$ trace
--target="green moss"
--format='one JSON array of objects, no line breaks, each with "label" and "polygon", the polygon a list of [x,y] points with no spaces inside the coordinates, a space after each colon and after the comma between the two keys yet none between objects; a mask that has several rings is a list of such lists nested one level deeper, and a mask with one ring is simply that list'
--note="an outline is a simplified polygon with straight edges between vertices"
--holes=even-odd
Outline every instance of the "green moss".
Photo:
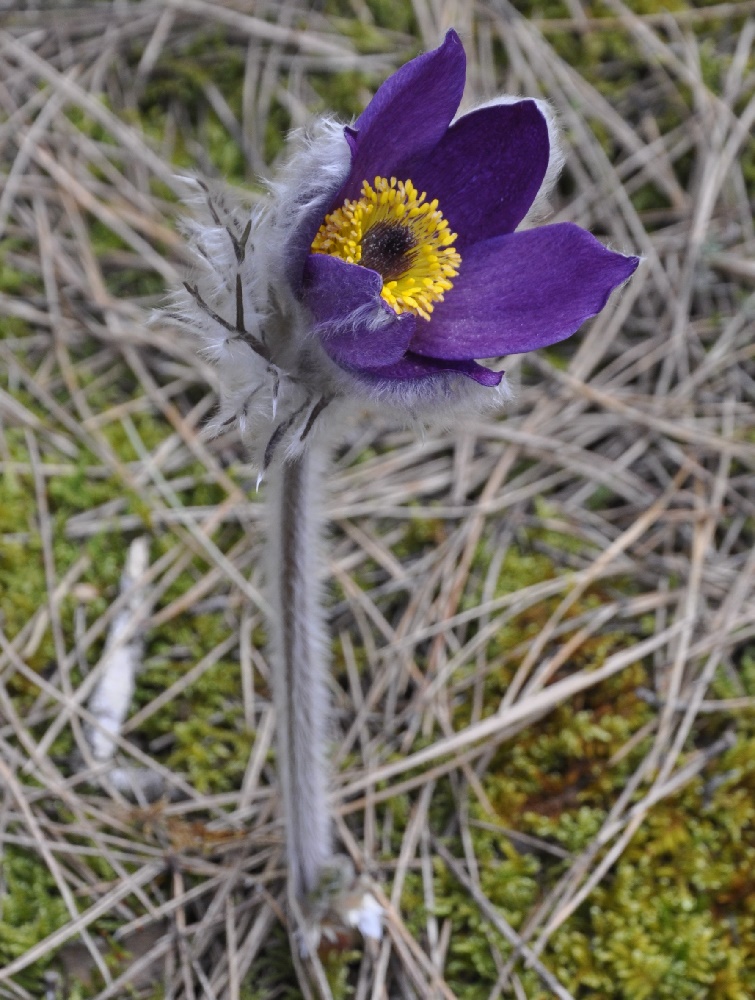
[{"label": "green moss", "polygon": [[[543,959],[575,997],[620,1000],[682,997],[691,1000],[746,1000],[755,991],[755,823],[755,738],[741,740],[711,768],[710,774],[653,808],[622,857],[590,897],[551,938]],[[490,818],[477,802],[472,804],[470,829],[483,892],[515,929],[563,873],[566,862],[545,853],[518,853],[504,835],[474,825],[477,818],[537,836],[575,854],[591,843],[618,791],[647,747],[640,747],[617,768],[607,764],[648,711],[633,695],[637,674],[627,684],[616,679],[594,691],[591,708],[571,714],[564,708],[500,749],[483,781],[498,815]],[[475,904],[439,860],[434,869],[435,916],[453,922],[446,972],[447,981],[457,996],[470,1000],[488,996],[499,972],[490,945],[506,957],[511,947],[490,930]],[[423,935],[426,917],[421,876],[410,873],[401,902],[409,927]],[[533,972],[519,971],[528,996],[551,1000]],[[434,799],[433,825],[442,827],[454,806],[450,795],[439,815],[436,809],[445,800],[441,790]]]},{"label": "green moss", "polygon": [[[745,714],[738,743],[681,792],[654,807],[620,859],[597,888],[551,938],[542,958],[578,1000],[627,1000],[680,997],[704,1000],[744,1000],[755,992],[755,764],[755,720]],[[481,781],[494,815],[475,800],[470,805],[470,833],[484,894],[514,928],[519,928],[570,865],[570,859],[592,843],[616,798],[650,747],[651,735],[624,753],[627,743],[656,713],[636,692],[651,683],[648,663],[639,660],[619,674],[572,699],[498,749]],[[434,916],[453,925],[444,973],[453,992],[465,1000],[486,999],[499,976],[498,954],[506,958],[512,953],[440,859],[435,859],[433,876]],[[494,712],[521,660],[508,654],[538,634],[561,598],[550,599],[510,620],[488,649],[489,662],[503,656],[501,671],[484,679],[484,715]],[[547,557],[521,544],[508,549],[496,591],[503,595],[553,577],[558,570]],[[636,636],[616,631],[589,638],[565,667],[566,671],[598,668],[614,650],[630,647]],[[421,939],[426,933],[425,887],[418,871],[408,872],[400,905],[409,929]],[[722,673],[713,687],[717,697],[732,697],[755,691],[755,653],[746,648],[740,655],[736,675]],[[391,857],[399,849],[412,806],[412,796],[404,795],[381,805],[380,814],[392,818]],[[430,829],[445,830],[458,809],[448,781],[440,781],[432,800]],[[567,854],[515,848],[502,827],[533,836]],[[569,614],[581,615],[613,598],[605,588],[594,587],[577,601]],[[528,997],[552,1000],[535,973],[516,965]],[[538,528],[524,536],[535,548],[542,540],[572,552],[576,543]],[[490,553],[480,544],[469,580],[482,579],[490,564]],[[720,735],[720,725],[702,720],[699,737],[703,745]],[[469,722],[469,707],[462,698],[453,715],[456,728]],[[463,846],[457,840],[449,846],[461,858]],[[465,600],[472,605],[479,598],[473,588]]]},{"label": "green moss", "polygon": [[375,20],[378,25],[399,32],[416,36],[416,20],[413,5],[400,0],[367,0],[367,5]]},{"label": "green moss", "polygon": [[29,283],[27,275],[6,262],[0,262],[0,292],[9,295],[22,295],[29,287]]},{"label": "green moss", "polygon": [[[15,261],[20,261],[24,256],[33,251],[25,237],[4,235],[0,247],[0,293],[11,296],[30,297],[40,292],[43,287],[41,275],[28,273]],[[11,336],[22,336],[30,331],[26,323],[11,316],[4,316],[0,328],[0,338]]]},{"label": "green moss", "polygon": [[[70,917],[53,878],[44,862],[33,853],[8,846],[0,860],[3,890],[0,894],[0,968],[24,955],[35,945],[67,923]],[[50,963],[50,957],[34,963],[18,974],[16,980],[19,985],[39,996],[43,987],[43,973]]]},{"label": "green moss", "polygon": [[194,717],[171,727],[175,738],[175,747],[167,762],[174,771],[185,774],[197,790],[202,794],[217,793],[240,787],[254,743],[254,733],[229,726],[227,720],[222,720],[223,724],[214,725],[205,718]]}]

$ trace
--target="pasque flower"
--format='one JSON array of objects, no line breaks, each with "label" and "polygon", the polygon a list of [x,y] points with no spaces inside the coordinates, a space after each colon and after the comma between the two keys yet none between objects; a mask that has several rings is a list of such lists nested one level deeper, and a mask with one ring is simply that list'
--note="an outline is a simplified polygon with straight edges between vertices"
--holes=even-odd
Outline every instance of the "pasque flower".
[{"label": "pasque flower", "polygon": [[394,417],[413,419],[499,406],[505,386],[502,373],[478,362],[548,346],[573,334],[635,270],[639,258],[609,251],[588,233],[570,222],[530,228],[562,164],[553,114],[546,102],[505,97],[455,118],[465,83],[465,54],[458,35],[450,30],[439,47],[410,61],[387,80],[351,127],[324,118],[293,138],[294,153],[271,187],[270,197],[252,212],[227,206],[225,196],[201,186],[210,216],[193,224],[190,244],[197,262],[196,274],[177,301],[179,317],[203,338],[205,350],[218,365],[221,402],[218,426],[237,419],[264,470],[276,454],[296,455],[320,425],[320,414],[353,404],[387,408]]},{"label": "pasque flower", "polygon": [[201,337],[204,351],[216,364],[221,404],[217,427],[237,423],[256,457],[261,476],[269,470],[267,564],[272,692],[276,710],[278,766],[284,810],[292,913],[302,913],[302,944],[311,949],[331,924],[379,935],[379,908],[349,864],[333,854],[327,783],[327,634],[318,590],[322,484],[326,475],[328,431],[342,426],[349,406],[385,408],[393,417],[413,421],[498,407],[505,392],[503,373],[480,362],[551,345],[573,334],[635,270],[639,259],[610,251],[577,225],[561,224],[531,228],[562,165],[553,115],[545,102],[503,98],[456,118],[465,82],[465,55],[458,36],[451,30],[440,47],[409,62],[385,82],[352,127],[322,119],[294,138],[294,153],[270,187],[269,197],[251,212],[230,204],[226,195],[195,181],[205,216],[187,227],[196,270],[177,295],[174,315]]},{"label": "pasque flower", "polygon": [[385,83],[345,137],[350,147],[350,169],[314,239],[304,264],[302,298],[314,318],[316,335],[332,362],[366,381],[415,381],[453,372],[488,386],[497,385],[503,377],[475,360],[534,350],[564,339],[604,306],[611,290],[631,276],[639,260],[608,251],[586,231],[567,223],[516,232],[542,188],[551,155],[548,124],[538,103],[528,100],[483,107],[455,119],[465,83],[465,57],[459,38],[452,30],[439,48],[408,63]]}]

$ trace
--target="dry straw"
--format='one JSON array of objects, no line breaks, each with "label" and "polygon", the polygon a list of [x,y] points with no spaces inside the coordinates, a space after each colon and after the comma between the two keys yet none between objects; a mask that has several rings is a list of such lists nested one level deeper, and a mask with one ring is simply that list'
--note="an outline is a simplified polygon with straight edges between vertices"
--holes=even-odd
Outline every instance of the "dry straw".
[{"label": "dry straw", "polygon": [[[525,996],[521,978],[530,967],[556,996],[573,996],[548,963],[548,943],[605,876],[655,805],[686,787],[729,746],[730,736],[690,743],[710,712],[734,726],[750,699],[716,700],[708,690],[717,670],[736,675],[734,653],[755,634],[754,561],[746,533],[753,516],[753,227],[747,183],[738,161],[755,119],[751,63],[755,4],[744,2],[641,17],[613,0],[609,19],[587,18],[577,0],[559,22],[527,21],[510,3],[414,3],[418,37],[385,30],[366,57],[318,11],[271,3],[264,18],[227,2],[146,0],[143,4],[4,10],[0,38],[0,223],[7,280],[0,295],[0,465],[5,480],[30,485],[29,508],[3,544],[33,547],[43,595],[23,622],[0,621],[0,844],[39,858],[62,908],[57,926],[0,970],[0,997],[27,1000],[29,969],[52,955],[73,974],[99,980],[98,1000],[165,983],[166,996],[236,998],[284,916],[282,837],[268,761],[274,734],[268,668],[258,636],[267,610],[260,590],[263,531],[243,448],[235,431],[210,441],[203,429],[216,403],[203,389],[213,375],[169,328],[146,325],[165,283],[174,284],[185,262],[170,217],[178,213],[171,127],[159,139],[134,125],[139,99],[168,61],[221,29],[246,66],[239,112],[209,77],[197,77],[197,98],[243,152],[250,176],[266,170],[264,141],[283,105],[293,126],[305,123],[317,98],[309,81],[358,68],[381,78],[454,23],[464,36],[473,68],[469,99],[487,99],[502,90],[547,96],[558,107],[569,141],[566,169],[574,191],[557,213],[643,254],[647,263],[615,307],[592,322],[567,362],[536,356],[505,418],[419,441],[382,423],[355,422],[333,475],[331,575],[340,590],[330,614],[343,667],[336,689],[336,834],[358,870],[370,872],[386,914],[386,938],[351,970],[357,998],[454,996],[446,978],[450,923],[433,915],[433,857],[511,946],[491,995]],[[485,804],[484,779],[495,748],[641,658],[654,685],[650,721],[617,752],[617,761],[646,748],[589,847],[563,858],[564,875],[514,932],[484,897],[468,801]],[[133,804],[92,753],[88,734],[103,724],[91,701],[107,672],[104,639],[127,607],[142,638],[180,627],[199,608],[226,616],[227,628],[162,691],[144,690],[138,710],[109,739],[123,772],[155,774],[167,796],[161,805]],[[245,771],[228,791],[204,792],[141,736],[166,707],[180,704],[220,661],[240,660],[239,696],[251,745]],[[598,32],[618,30],[641,65],[642,116],[607,101],[549,42],[554,31]],[[569,549],[539,542],[557,572],[510,594],[496,588],[506,551],[534,526],[571,539]],[[704,77],[698,24],[736,17],[726,75],[715,92]],[[491,653],[490,639],[545,602],[549,611],[534,645]],[[156,542],[137,591],[116,591],[131,539],[148,528]],[[641,639],[632,649],[613,651],[595,671],[573,665],[593,638],[614,630]],[[116,483],[116,491],[73,510],[56,485],[79,470],[87,487]],[[176,128],[199,136],[187,155],[208,175],[209,118],[189,124],[169,101]],[[461,806],[452,827],[428,833],[428,817],[448,779]],[[418,872],[427,906],[421,934],[401,909],[402,890]],[[515,662],[509,693],[491,715],[484,682]],[[410,520],[433,519],[435,542],[409,552],[402,543]],[[315,958],[298,966],[302,990],[328,997],[326,974]],[[130,954],[114,972],[102,950],[101,920]],[[405,794],[411,806],[397,844],[391,845],[392,804]],[[650,184],[668,207],[640,212],[631,196]],[[579,599],[598,583],[612,596],[587,616]],[[92,539],[117,557],[118,568],[92,565]],[[504,835],[523,849],[558,850],[513,831]],[[685,118],[668,130],[659,118],[670,102]],[[155,444],[141,438],[148,420],[164,429]],[[97,599],[97,581],[107,574],[110,604]],[[64,542],[79,548],[61,567],[57,556]],[[459,702],[472,706],[463,724],[454,711]]]}]

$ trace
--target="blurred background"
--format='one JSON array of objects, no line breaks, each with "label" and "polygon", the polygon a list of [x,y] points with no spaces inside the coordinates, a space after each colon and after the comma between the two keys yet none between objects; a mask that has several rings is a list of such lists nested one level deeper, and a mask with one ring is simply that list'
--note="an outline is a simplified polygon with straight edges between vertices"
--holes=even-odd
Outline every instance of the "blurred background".
[{"label": "blurred background", "polygon": [[[645,257],[633,281],[575,339],[506,364],[516,395],[502,416],[423,438],[367,416],[348,431],[331,481],[328,591],[333,642],[333,792],[342,849],[372,881],[387,912],[385,941],[373,950],[353,941],[321,955],[332,998],[747,1000],[755,994],[755,606],[753,594],[755,241],[755,1],[622,0],[164,0],[37,3],[5,0],[0,10],[0,998],[270,999],[306,996],[288,944],[260,563],[262,537],[256,475],[234,428],[212,438],[204,428],[216,407],[213,373],[184,335],[153,314],[185,272],[181,173],[221,182],[255,204],[285,153],[287,133],[325,111],[351,121],[389,73],[456,27],[468,53],[467,106],[505,92],[550,99],[562,124],[567,160],[548,221],[576,221],[613,248]],[[92,756],[113,628],[137,670],[105,759]],[[146,557],[126,595],[118,589],[139,556]]]}]

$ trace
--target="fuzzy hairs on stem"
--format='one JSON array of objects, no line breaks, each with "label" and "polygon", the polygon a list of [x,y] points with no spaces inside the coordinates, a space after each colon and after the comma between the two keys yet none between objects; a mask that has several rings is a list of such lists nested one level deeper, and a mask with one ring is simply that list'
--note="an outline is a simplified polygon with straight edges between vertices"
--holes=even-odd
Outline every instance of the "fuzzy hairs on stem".
[{"label": "fuzzy hairs on stem", "polygon": [[290,460],[273,464],[270,470],[267,501],[268,510],[267,575],[273,614],[270,621],[273,689],[278,741],[278,772],[283,797],[290,889],[297,899],[312,893],[318,886],[324,865],[332,856],[332,834],[328,803],[327,742],[329,644],[322,612],[319,555],[322,518],[322,488],[328,448],[320,441]]},{"label": "fuzzy hairs on stem", "polygon": [[267,564],[268,591],[271,604],[270,649],[273,697],[276,712],[278,773],[283,803],[290,909],[297,925],[296,936],[301,956],[313,956],[322,938],[338,941],[344,932],[358,931],[365,939],[381,938],[383,911],[371,893],[368,879],[357,876],[349,858],[334,853],[329,794],[327,747],[329,724],[328,674],[330,662],[330,646],[321,599],[321,549],[323,521],[323,495],[330,455],[329,436],[318,433],[307,447],[271,465],[266,502],[268,515]]}]

